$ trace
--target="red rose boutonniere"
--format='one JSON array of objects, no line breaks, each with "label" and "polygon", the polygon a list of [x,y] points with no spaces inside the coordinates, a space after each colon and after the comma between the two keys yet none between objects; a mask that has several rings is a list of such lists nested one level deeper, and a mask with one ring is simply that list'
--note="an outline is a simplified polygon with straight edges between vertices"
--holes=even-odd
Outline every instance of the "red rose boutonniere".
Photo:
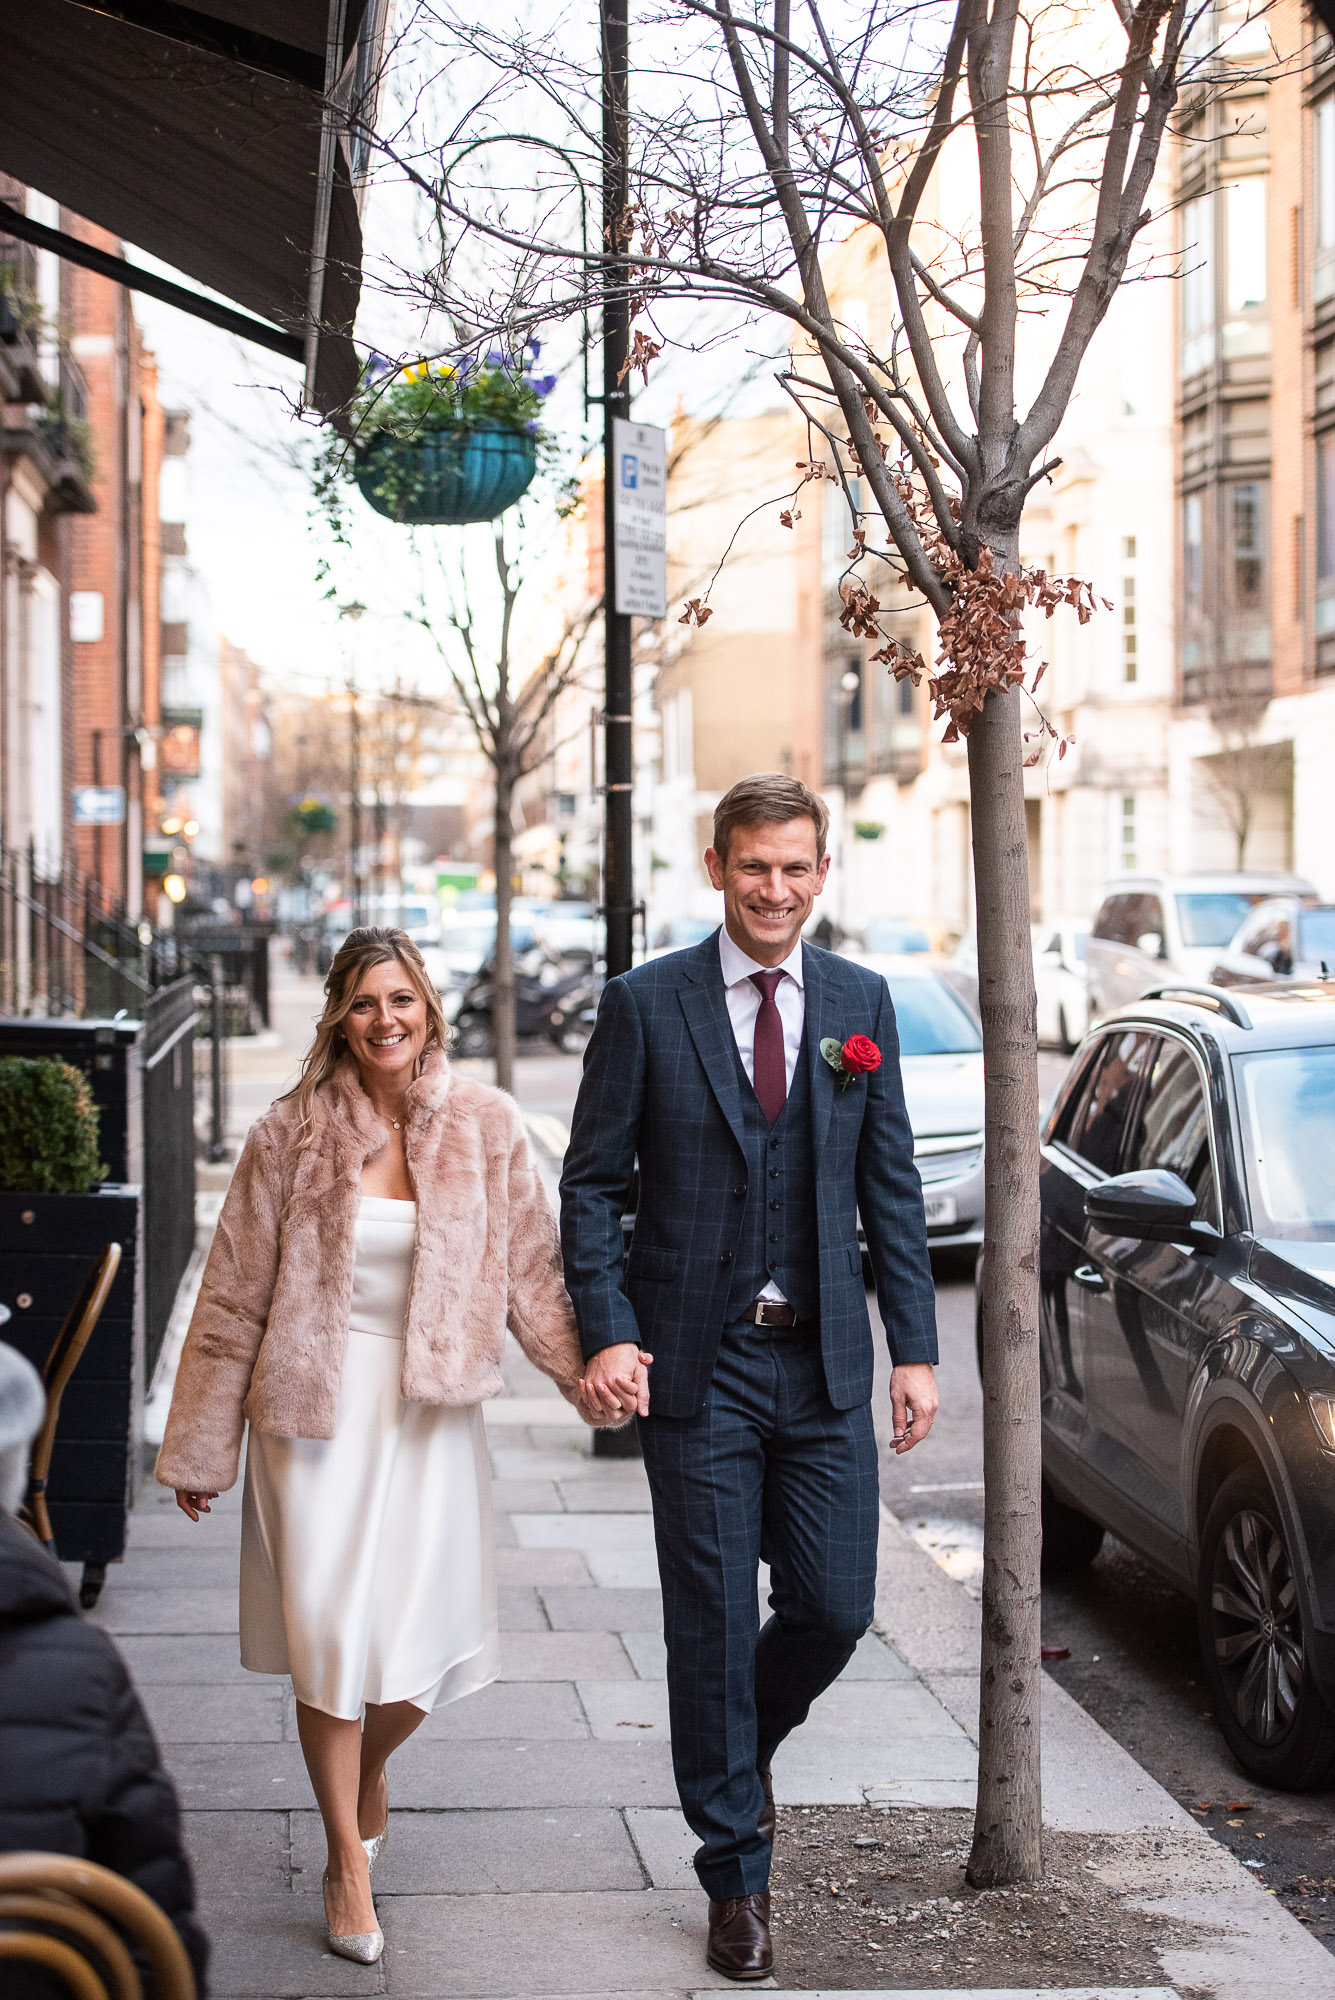
[{"label": "red rose boutonniere", "polygon": [[846,1089],[853,1077],[871,1073],[881,1066],[882,1055],[877,1045],[866,1036],[854,1034],[841,1044],[836,1038],[826,1038],[820,1042],[820,1053],[833,1070],[841,1076],[841,1089]]}]

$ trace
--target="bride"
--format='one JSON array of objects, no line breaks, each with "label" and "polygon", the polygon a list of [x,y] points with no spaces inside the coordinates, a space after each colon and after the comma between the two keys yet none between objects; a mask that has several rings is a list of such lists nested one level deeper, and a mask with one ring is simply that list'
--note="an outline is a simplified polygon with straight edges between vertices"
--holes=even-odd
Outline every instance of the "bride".
[{"label": "bride", "polygon": [[239,1636],[244,1667],[292,1676],[301,1744],[329,1843],[323,1897],[331,1947],[367,1964],[383,1951],[368,1875],[389,1830],[385,1763],[435,1706],[477,1690],[496,1676],[497,1621],[488,1463],[480,1403],[500,1391],[505,1327],[591,1423],[602,1419],[581,1397],[582,1358],[561,1270],[555,1225],[513,1101],[495,1089],[451,1072],[444,1053],[449,1031],[418,951],[403,931],[368,926],[348,935],[326,979],[326,1003],[297,1085],[252,1127],[224,1204],[180,1363],[156,1475],[193,1521],[236,1481],[244,1423],[250,1422],[242,1513]]}]

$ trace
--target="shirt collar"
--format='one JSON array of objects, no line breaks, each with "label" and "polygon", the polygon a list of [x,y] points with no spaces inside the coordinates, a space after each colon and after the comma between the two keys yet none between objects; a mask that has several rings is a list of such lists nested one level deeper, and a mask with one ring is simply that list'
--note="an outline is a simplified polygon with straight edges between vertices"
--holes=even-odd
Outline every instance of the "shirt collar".
[{"label": "shirt collar", "polygon": [[734,942],[724,923],[719,930],[719,953],[725,987],[734,987],[758,972],[777,970],[789,976],[799,988],[803,987],[802,941],[799,937],[788,957],[776,968],[767,968],[757,963]]}]

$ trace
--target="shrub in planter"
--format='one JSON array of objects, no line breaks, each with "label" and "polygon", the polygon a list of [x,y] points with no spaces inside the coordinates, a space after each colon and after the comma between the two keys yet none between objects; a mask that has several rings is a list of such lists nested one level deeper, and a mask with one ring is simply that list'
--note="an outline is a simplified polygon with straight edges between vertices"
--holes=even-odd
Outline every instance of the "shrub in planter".
[{"label": "shrub in planter", "polygon": [[0,1189],[44,1193],[87,1193],[106,1178],[107,1170],[99,1158],[98,1115],[86,1077],[57,1057],[0,1056]]}]

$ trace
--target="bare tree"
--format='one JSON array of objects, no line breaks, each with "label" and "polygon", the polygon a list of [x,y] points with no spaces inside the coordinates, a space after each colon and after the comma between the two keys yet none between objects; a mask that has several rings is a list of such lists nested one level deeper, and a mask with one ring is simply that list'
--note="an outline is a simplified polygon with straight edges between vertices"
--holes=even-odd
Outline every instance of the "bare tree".
[{"label": "bare tree", "polygon": [[[492,994],[496,1083],[506,1091],[514,1089],[515,1013],[511,923],[513,884],[513,815],[516,786],[549,755],[551,730],[562,695],[582,683],[592,667],[587,642],[601,608],[601,598],[592,598],[563,618],[553,644],[533,669],[520,678],[515,655],[515,611],[525,580],[521,558],[499,520],[492,536],[498,596],[481,611],[464,560],[439,550],[430,582],[424,573],[416,601],[406,613],[430,636],[459,705],[492,772],[494,791],[494,863],[497,919]],[[443,618],[437,614],[432,583],[442,588],[445,607]]]},{"label": "bare tree", "polygon": [[1198,766],[1204,785],[1226,825],[1234,843],[1234,867],[1241,872],[1245,868],[1248,845],[1261,807],[1276,795],[1292,788],[1292,746],[1264,741],[1259,734],[1268,703],[1266,696],[1235,695],[1211,702],[1209,713],[1221,747],[1215,754],[1201,759]]},{"label": "bare tree", "polygon": [[[470,328],[524,329],[586,312],[603,285],[631,294],[634,367],[692,342],[691,303],[707,296],[733,304],[739,323],[776,314],[790,326],[791,356],[779,378],[808,425],[802,480],[837,480],[849,498],[856,552],[842,585],[843,621],[897,677],[925,678],[948,740],[967,738],[986,1081],[987,1215],[983,1288],[986,1518],[978,1805],[969,1877],[978,1886],[1034,1878],[1041,1872],[1039,1607],[1040,1497],[1037,1073],[1023,773],[1053,734],[1032,699],[1040,672],[1025,648],[1024,613],[1069,605],[1083,621],[1095,608],[1089,586],[1026,566],[1020,548],[1026,496],[1059,464],[1053,447],[1085,357],[1153,211],[1152,183],[1180,87],[1188,80],[1197,102],[1221,84],[1220,39],[1246,24],[1246,5],[1216,19],[1206,0],[1109,0],[1083,8],[1014,0],[805,0],[667,0],[635,25],[631,200],[612,243],[586,254],[571,229],[573,190],[532,171],[521,133],[559,130],[567,160],[593,183],[601,173],[596,67],[566,21],[548,34],[514,29],[442,0],[419,0],[424,43],[447,54],[439,88],[473,93],[442,147],[425,127],[415,151],[404,130],[393,157],[427,199],[443,251],[420,292]],[[935,616],[939,649],[933,666],[888,635],[861,556],[884,565]],[[859,308],[841,298],[831,275],[853,231],[875,246],[876,267]],[[478,149],[489,158],[486,184],[468,179]]]}]

